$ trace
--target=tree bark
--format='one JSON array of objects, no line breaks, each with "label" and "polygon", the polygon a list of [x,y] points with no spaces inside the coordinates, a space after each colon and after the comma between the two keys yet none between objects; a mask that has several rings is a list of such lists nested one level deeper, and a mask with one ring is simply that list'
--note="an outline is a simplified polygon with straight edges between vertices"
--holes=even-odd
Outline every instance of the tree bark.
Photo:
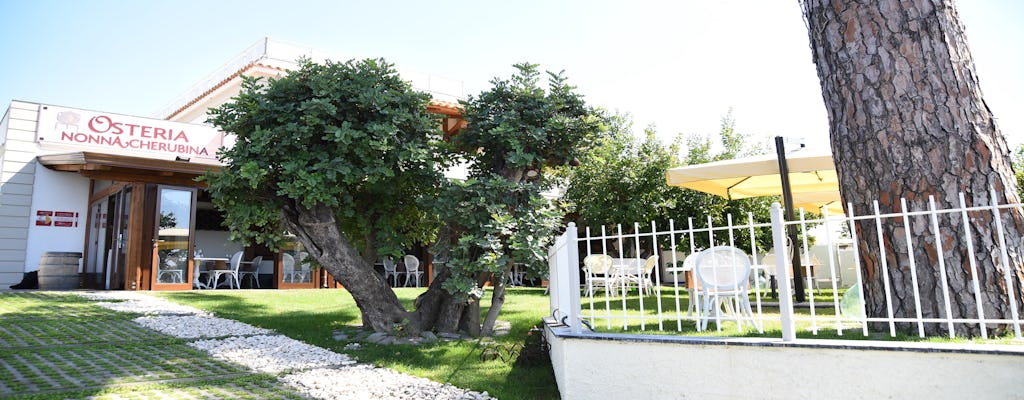
[{"label": "tree bark", "polygon": [[486,336],[491,336],[493,333],[493,329],[498,316],[505,300],[505,286],[501,278],[496,280],[492,294],[491,304],[487,314],[484,319],[481,330],[481,335]]},{"label": "tree bark", "polygon": [[295,205],[286,206],[283,211],[286,228],[297,237],[311,255],[339,282],[351,293],[362,315],[364,326],[378,332],[389,332],[394,330],[396,324],[406,324],[410,315],[403,307],[395,294],[382,277],[375,272],[372,264],[366,262],[343,233],[339,231],[334,210],[328,206],[320,204],[311,209]]},{"label": "tree bark", "polygon": [[[1018,203],[1016,184],[1009,160],[1009,150],[982,95],[962,27],[951,0],[878,1],[874,0],[802,0],[811,46],[830,122],[831,143],[844,203],[852,202],[855,215],[874,214],[872,202],[877,200],[880,213],[902,212],[900,197],[906,198],[910,211],[927,210],[930,197],[934,197],[937,209],[959,207],[958,193],[965,193],[967,206]],[[913,216],[905,227],[902,218],[883,219],[882,234],[885,268],[874,221],[863,221],[854,226],[859,243],[867,316],[887,318],[886,274],[894,316],[914,318],[919,314],[925,318],[979,318],[972,280],[979,279],[984,318],[1011,318],[1009,296],[1015,296],[1019,308],[1024,307],[1021,243],[1024,220],[1019,209],[1002,211],[1012,277],[1010,287],[1006,287],[994,219],[990,213],[970,213],[971,225],[965,227],[959,214],[945,214],[939,218],[942,254],[937,254],[937,247],[929,219]],[[972,275],[965,236],[967,228],[971,233],[977,261],[977,276]],[[947,313],[938,256],[944,259],[952,313]],[[922,309],[917,310],[909,255],[913,252]],[[978,335],[978,325],[955,324],[957,335]],[[946,334],[946,324],[926,324],[926,334]],[[900,324],[900,329],[916,332],[917,324]],[[912,234],[912,246],[907,245],[904,234],[908,228]],[[989,188],[994,188],[997,198],[991,198]]]}]

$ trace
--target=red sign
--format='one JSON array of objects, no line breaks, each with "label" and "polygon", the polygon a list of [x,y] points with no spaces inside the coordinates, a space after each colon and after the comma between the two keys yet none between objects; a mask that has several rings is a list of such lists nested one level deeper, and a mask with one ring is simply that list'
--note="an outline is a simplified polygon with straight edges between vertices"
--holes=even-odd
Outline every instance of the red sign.
[{"label": "red sign", "polygon": [[36,226],[74,227],[78,227],[78,221],[79,213],[75,212],[50,211],[42,210],[38,210],[36,213],[37,217],[36,222]]},{"label": "red sign", "polygon": [[53,218],[54,221],[53,225],[59,227],[77,227],[78,223],[78,212],[65,212],[55,211]]},{"label": "red sign", "polygon": [[48,211],[39,210],[35,213],[37,214],[36,225],[39,226],[51,226],[53,221],[52,217],[54,212]]}]

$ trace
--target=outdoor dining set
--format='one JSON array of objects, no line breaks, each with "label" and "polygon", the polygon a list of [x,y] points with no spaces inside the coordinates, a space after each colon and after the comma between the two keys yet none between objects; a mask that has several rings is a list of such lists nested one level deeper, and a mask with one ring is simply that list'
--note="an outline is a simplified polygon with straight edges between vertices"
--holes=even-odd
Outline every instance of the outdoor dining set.
[{"label": "outdoor dining set", "polygon": [[[690,299],[688,314],[698,313],[702,329],[717,315],[732,314],[739,320],[747,320],[756,325],[749,298],[752,280],[759,279],[762,272],[774,281],[776,273],[774,254],[767,254],[758,265],[752,262],[752,258],[740,249],[729,246],[717,246],[685,256],[681,266],[670,266],[664,270],[672,282],[679,282],[683,279]],[[590,254],[583,259],[584,285],[584,296],[599,300],[598,291],[603,290],[607,300],[620,297],[625,298],[631,290],[636,289],[641,296],[649,296],[655,291],[658,284],[673,285],[657,278],[659,258],[656,254],[646,258],[617,258],[603,254]],[[819,261],[813,258],[812,265]]]},{"label": "outdoor dining set", "polygon": [[[237,252],[229,257],[205,257],[199,250],[193,258],[196,265],[191,281],[194,288],[215,288],[219,287],[236,288],[242,288],[242,281],[251,280],[250,287],[260,287],[260,266],[264,261],[262,256],[257,256],[248,261],[243,260],[244,252]],[[304,252],[299,252],[294,256],[288,252],[281,255],[282,271],[282,281],[287,282],[308,282],[312,277],[312,271],[307,260],[308,254]],[[161,279],[180,282],[184,269],[178,267],[182,257],[168,257],[162,262]]]}]

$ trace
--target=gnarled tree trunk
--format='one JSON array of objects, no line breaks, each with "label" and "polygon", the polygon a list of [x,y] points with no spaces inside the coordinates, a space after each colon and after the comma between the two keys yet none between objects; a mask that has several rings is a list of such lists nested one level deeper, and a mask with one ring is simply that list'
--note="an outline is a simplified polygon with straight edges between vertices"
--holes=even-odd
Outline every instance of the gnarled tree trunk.
[{"label": "gnarled tree trunk", "polygon": [[[829,116],[831,141],[844,202],[852,202],[856,215],[873,213],[872,202],[877,199],[882,213],[903,211],[899,199],[904,196],[913,212],[928,209],[929,196],[934,196],[937,208],[958,207],[958,192],[964,192],[968,206],[1019,202],[1008,149],[982,96],[961,24],[951,0],[878,1],[874,0],[802,0],[811,46]],[[979,279],[982,306],[986,318],[1011,318],[1009,296],[1015,296],[1019,308],[1024,304],[1020,286],[1024,275],[1021,243],[1024,220],[1019,210],[1004,210],[1002,221],[1006,230],[1004,235],[1010,251],[1011,284],[1007,287],[992,215],[973,214],[969,227],[964,226],[959,214],[940,217],[941,255],[937,255],[930,222],[921,217],[912,218],[908,228],[900,219],[886,219],[881,233],[888,267],[884,270],[874,221],[865,221],[856,225],[861,254],[868,317],[887,317],[884,275],[889,275],[893,313],[897,317],[917,317],[908,248],[903,238],[905,228],[912,232],[923,318],[948,318],[937,257],[944,258],[953,318],[979,318],[972,280]],[[964,233],[968,227],[972,234],[978,274],[972,276]],[[976,335],[979,330],[976,325],[955,324],[958,335]],[[946,324],[926,324],[928,334],[946,334]],[[996,198],[989,195],[989,187],[995,188]],[[917,325],[901,324],[905,331]]]},{"label": "gnarled tree trunk", "polygon": [[298,205],[286,207],[283,211],[285,223],[289,231],[296,235],[311,255],[339,282],[351,293],[362,314],[364,326],[379,332],[388,332],[393,330],[396,324],[402,324],[410,315],[402,306],[396,295],[383,278],[374,271],[373,265],[365,261],[344,234],[339,231],[334,211],[331,207],[321,204],[310,210]]}]

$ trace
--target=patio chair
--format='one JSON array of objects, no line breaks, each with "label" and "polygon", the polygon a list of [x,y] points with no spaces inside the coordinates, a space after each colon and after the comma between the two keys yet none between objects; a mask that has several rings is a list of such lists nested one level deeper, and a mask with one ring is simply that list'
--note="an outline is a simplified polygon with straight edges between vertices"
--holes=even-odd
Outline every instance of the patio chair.
[{"label": "patio chair", "polygon": [[[646,259],[640,267],[638,271],[625,270],[622,278],[626,280],[625,285],[628,287],[636,286],[642,295],[650,295],[654,284],[652,279],[654,271],[658,264],[659,255],[652,255]],[[639,263],[641,259],[637,259]]]},{"label": "patio chair", "polygon": [[604,254],[595,254],[584,257],[584,268],[586,280],[586,296],[591,296],[595,293],[597,289],[605,289],[607,293],[610,288],[614,288],[614,280],[611,276],[612,257]]},{"label": "patio chair", "polygon": [[287,253],[282,253],[282,282],[294,282],[295,272],[295,262],[294,258],[291,254]]},{"label": "patio chair", "polygon": [[[225,270],[216,269],[210,271],[213,275],[212,281],[214,289],[222,286],[226,283],[229,288],[240,288],[239,269],[243,253],[242,251],[237,251],[230,259],[229,264],[229,268]],[[218,283],[220,278],[226,275],[227,277],[224,283]]]},{"label": "patio chair", "polygon": [[251,278],[254,283],[254,287],[260,288],[259,277],[259,270],[263,257],[261,256],[257,256],[252,259],[245,267],[240,267],[239,275],[240,277],[240,281],[244,281],[246,277]]},{"label": "patio chair", "polygon": [[405,286],[409,286],[411,280],[415,279],[416,288],[420,286],[420,276],[423,272],[419,270],[419,262],[418,258],[413,255],[404,255],[405,274],[406,274]]},{"label": "patio chair", "polygon": [[385,257],[382,261],[383,266],[384,270],[384,278],[386,282],[389,277],[393,278],[392,279],[392,286],[396,287],[401,273],[397,271],[397,267],[390,257]]},{"label": "patio chair", "polygon": [[298,270],[293,271],[293,282],[296,281],[296,276],[298,282],[309,282],[312,280],[311,273],[311,268],[308,259],[308,252],[299,252],[297,255],[297,262],[299,266]]},{"label": "patio chair", "polygon": [[183,279],[183,269],[180,268],[176,260],[169,258],[165,260],[161,260],[160,256],[157,254],[156,264],[158,267],[158,283],[182,283]]},{"label": "patio chair", "polygon": [[737,323],[742,326],[744,317],[748,318],[753,326],[758,326],[754,318],[748,296],[748,281],[751,269],[749,257],[741,250],[728,246],[717,246],[704,251],[697,258],[695,268],[697,277],[700,283],[699,291],[702,298],[703,307],[700,317],[700,330],[706,329],[712,310],[717,323],[721,320],[722,307],[728,312],[735,310]]}]

